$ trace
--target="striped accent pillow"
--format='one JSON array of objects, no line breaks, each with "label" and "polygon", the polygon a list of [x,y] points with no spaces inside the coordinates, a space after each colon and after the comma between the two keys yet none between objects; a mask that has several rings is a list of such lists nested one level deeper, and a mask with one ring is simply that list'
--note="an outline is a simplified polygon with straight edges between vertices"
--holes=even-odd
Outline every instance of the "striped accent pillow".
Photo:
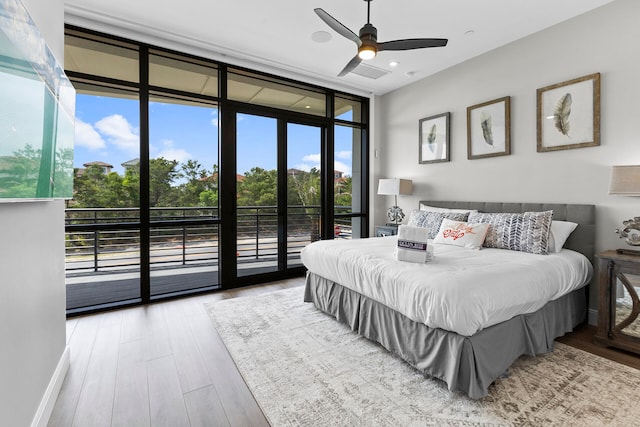
[{"label": "striped accent pillow", "polygon": [[546,211],[542,212],[508,213],[470,213],[468,222],[490,224],[489,230],[485,239],[483,246],[490,248],[506,249],[544,255],[548,254],[548,240],[552,221],[553,211]]}]

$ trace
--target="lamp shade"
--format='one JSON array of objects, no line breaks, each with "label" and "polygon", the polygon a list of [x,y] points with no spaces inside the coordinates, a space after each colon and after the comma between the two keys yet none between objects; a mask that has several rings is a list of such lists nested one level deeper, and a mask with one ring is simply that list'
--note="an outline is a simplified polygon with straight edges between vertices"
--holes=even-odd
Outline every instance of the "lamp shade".
[{"label": "lamp shade", "polygon": [[412,182],[411,180],[393,178],[393,179],[379,179],[378,193],[376,194],[383,195],[408,195],[412,193]]},{"label": "lamp shade", "polygon": [[640,165],[624,165],[622,166],[613,166],[611,170],[611,176],[610,181],[609,194],[633,196],[640,196]]}]

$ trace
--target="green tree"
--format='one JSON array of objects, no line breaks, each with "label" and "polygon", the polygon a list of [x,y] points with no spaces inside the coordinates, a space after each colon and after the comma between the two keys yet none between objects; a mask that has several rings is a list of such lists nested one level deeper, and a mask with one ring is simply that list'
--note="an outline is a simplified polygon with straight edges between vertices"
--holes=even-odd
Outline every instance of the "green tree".
[{"label": "green tree", "polygon": [[218,207],[218,179],[219,173],[217,164],[214,164],[211,173],[207,174],[205,178],[201,179],[205,184],[205,189],[200,192],[199,196],[200,206],[207,207]]},{"label": "green tree", "polygon": [[320,171],[316,168],[312,168],[309,172],[301,171],[294,171],[288,175],[288,201],[289,205],[308,206],[320,205]]},{"label": "green tree", "polygon": [[123,180],[122,181],[123,190],[126,195],[127,203],[127,207],[140,207],[140,171],[139,164],[134,165],[126,168]]},{"label": "green tree", "polygon": [[106,176],[102,167],[98,165],[91,165],[81,171],[75,169],[74,194],[73,207],[83,208],[84,207],[110,207],[105,204],[105,188]]},{"label": "green tree", "polygon": [[238,184],[237,202],[238,206],[275,206],[277,203],[277,170],[266,170],[259,167],[254,167],[246,174],[244,180]]},{"label": "green tree", "polygon": [[175,180],[183,176],[177,169],[178,161],[174,160],[168,160],[161,157],[149,160],[149,192],[150,206],[154,207],[171,206],[178,206],[176,195],[177,195],[172,186]]},{"label": "green tree", "polygon": [[201,205],[200,194],[206,190],[207,190],[207,172],[198,161],[190,159],[187,162],[181,165],[181,173],[183,177],[187,178],[187,182],[182,184],[178,187],[179,199],[178,201],[180,206],[185,206],[192,207]]},{"label": "green tree", "polygon": [[335,185],[334,194],[334,202],[335,206],[352,206],[352,177],[348,176],[344,178],[337,181]]}]

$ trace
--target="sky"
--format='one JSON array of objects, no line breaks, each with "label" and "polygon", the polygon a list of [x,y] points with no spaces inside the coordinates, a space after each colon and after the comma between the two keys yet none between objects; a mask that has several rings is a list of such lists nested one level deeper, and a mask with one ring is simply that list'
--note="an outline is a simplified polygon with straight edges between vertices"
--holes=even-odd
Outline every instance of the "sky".
[{"label": "sky", "polygon": [[[86,162],[101,161],[114,165],[114,172],[123,173],[122,163],[139,157],[139,132],[140,128],[138,100],[77,94],[76,105],[74,167],[82,167]],[[162,157],[182,163],[189,159],[196,160],[209,171],[218,161],[218,112],[216,108],[168,103],[152,102],[149,107],[150,133],[150,154],[152,158]],[[244,174],[255,166],[270,170],[276,168],[276,119],[240,114],[237,124],[238,173]],[[319,168],[320,152],[320,131],[317,127],[289,124],[287,161],[288,167],[307,171],[314,167]],[[339,127],[336,131],[335,169],[351,176],[352,150],[351,128]]]}]

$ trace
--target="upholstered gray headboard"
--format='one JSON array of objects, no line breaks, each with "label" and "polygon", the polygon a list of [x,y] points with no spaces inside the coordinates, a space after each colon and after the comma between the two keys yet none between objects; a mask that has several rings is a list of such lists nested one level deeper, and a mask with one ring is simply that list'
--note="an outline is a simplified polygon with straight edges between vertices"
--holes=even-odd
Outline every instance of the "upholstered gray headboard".
[{"label": "upholstered gray headboard", "polygon": [[496,212],[517,213],[532,211],[542,211],[553,210],[553,220],[571,221],[579,224],[566,242],[564,247],[584,254],[592,263],[594,262],[595,242],[595,205],[581,204],[558,204],[536,203],[517,203],[483,202],[439,201],[420,201],[420,207],[425,206],[430,206],[443,208],[462,209],[474,209],[480,212],[488,212],[492,213]]}]

